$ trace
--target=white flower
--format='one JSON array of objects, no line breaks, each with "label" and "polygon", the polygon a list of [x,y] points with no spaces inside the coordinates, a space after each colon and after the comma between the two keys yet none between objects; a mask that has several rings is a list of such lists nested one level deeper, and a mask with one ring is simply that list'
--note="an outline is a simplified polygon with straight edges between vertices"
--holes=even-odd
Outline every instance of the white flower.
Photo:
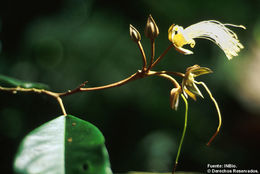
[{"label": "white flower", "polygon": [[242,44],[239,41],[237,36],[233,31],[226,27],[227,26],[239,27],[245,29],[246,29],[244,26],[240,25],[227,24],[223,24],[217,21],[213,20],[208,20],[210,21],[203,21],[192,25],[184,29],[180,26],[174,24],[169,28],[168,32],[168,36],[169,40],[173,43],[177,51],[178,51],[186,55],[193,54],[193,52],[184,48],[182,48],[184,45],[189,44],[192,48],[196,45],[195,44],[194,38],[200,38],[207,39],[213,42],[219,46],[225,53],[228,59],[232,59],[233,56],[237,56],[240,49],[244,48]]}]

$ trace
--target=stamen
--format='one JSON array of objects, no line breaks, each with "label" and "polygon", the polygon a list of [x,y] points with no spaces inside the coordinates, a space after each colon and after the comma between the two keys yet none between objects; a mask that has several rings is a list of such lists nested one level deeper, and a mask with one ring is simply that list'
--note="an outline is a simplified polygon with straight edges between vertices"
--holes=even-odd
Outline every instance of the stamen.
[{"label": "stamen", "polygon": [[208,20],[210,21],[203,21],[192,25],[188,27],[183,30],[183,34],[187,34],[187,37],[185,37],[188,42],[193,39],[196,38],[201,38],[209,40],[213,42],[219,46],[225,53],[228,59],[232,59],[232,57],[237,56],[239,51],[243,48],[243,46],[239,41],[237,36],[233,31],[226,27],[227,26],[237,27],[241,28],[246,29],[243,25],[225,24],[223,24],[217,21],[213,20]]},{"label": "stamen", "polygon": [[174,44],[175,49],[179,52],[185,55],[189,55],[194,53],[193,52],[187,49],[180,47],[178,47]]}]

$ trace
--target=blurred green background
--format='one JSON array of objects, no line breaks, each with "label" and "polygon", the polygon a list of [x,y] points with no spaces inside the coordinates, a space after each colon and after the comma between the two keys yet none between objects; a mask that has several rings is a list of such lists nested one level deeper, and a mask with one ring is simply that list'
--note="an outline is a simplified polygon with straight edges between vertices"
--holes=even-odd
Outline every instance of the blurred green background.
[{"label": "blurred green background", "polygon": [[[63,91],[74,88],[88,79],[88,86],[96,86],[118,81],[127,77],[141,68],[141,57],[136,44],[131,41],[129,35],[129,27],[130,23],[138,29],[142,35],[142,42],[148,58],[150,54],[150,41],[144,37],[144,28],[148,15],[152,14],[160,30],[160,34],[156,42],[156,53],[158,57],[169,44],[167,37],[168,27],[173,23],[186,27],[199,21],[213,19],[226,23],[241,24],[246,26],[247,30],[233,28],[245,48],[239,55],[229,62],[222,50],[212,43],[206,40],[197,40],[193,56],[184,56],[172,49],[155,69],[185,72],[187,67],[197,64],[211,68],[215,73],[197,78],[206,82],[219,104],[223,118],[223,124],[220,135],[216,138],[211,147],[207,147],[206,143],[215,131],[218,123],[216,111],[206,92],[201,88],[206,99],[200,99],[196,102],[189,100],[189,116],[187,132],[180,158],[178,170],[205,172],[208,164],[235,164],[240,169],[255,169],[259,168],[260,124],[260,12],[260,0],[226,0],[210,1],[166,0],[162,1],[152,0],[128,1],[84,0],[51,0],[23,1],[15,0],[5,1],[1,0],[0,5],[0,29],[1,33],[0,50],[0,73],[23,80],[41,82],[49,85],[53,91]],[[142,171],[171,171],[182,131],[184,119],[184,104],[181,100],[177,113],[169,108],[169,93],[172,87],[168,80],[152,77],[133,82],[121,87],[107,90],[76,94],[64,98],[64,103],[68,113],[88,121],[99,127],[104,134],[111,161],[113,172],[121,172],[137,170]],[[56,101],[49,97],[35,94],[13,94],[0,92],[0,133],[1,173],[12,173],[12,163],[14,155],[21,140],[27,133],[42,124],[62,114]]]}]

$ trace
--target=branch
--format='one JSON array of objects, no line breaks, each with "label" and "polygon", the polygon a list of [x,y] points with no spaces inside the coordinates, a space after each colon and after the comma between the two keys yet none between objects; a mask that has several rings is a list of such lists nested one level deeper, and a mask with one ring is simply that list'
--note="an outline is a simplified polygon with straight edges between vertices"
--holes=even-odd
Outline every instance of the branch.
[{"label": "branch", "polygon": [[150,69],[154,67],[167,53],[173,45],[172,43],[160,56],[159,56],[155,62],[153,62],[155,53],[155,44],[154,40],[151,40],[151,61],[148,69],[146,68],[147,64],[146,57],[145,53],[140,41],[137,42],[140,51],[142,55],[143,63],[143,65],[142,70],[138,70],[138,71],[127,78],[123,80],[110,84],[102,86],[85,88],[85,86],[88,81],[86,81],[73,90],[69,90],[65,92],[59,93],[54,92],[43,89],[31,88],[24,88],[17,86],[19,87],[10,88],[0,87],[0,91],[8,91],[14,93],[14,94],[18,92],[33,92],[35,93],[48,95],[55,98],[57,100],[64,115],[67,115],[61,97],[62,97],[74,94],[80,92],[92,91],[99,90],[107,89],[121,86],[127,84],[128,82],[147,77],[148,76],[159,76],[167,79],[171,81],[175,87],[179,87],[180,86],[176,80],[171,76],[169,75],[175,75],[183,78],[185,76],[183,73],[166,71],[150,71]]},{"label": "branch", "polygon": [[176,76],[184,77],[184,74],[176,72],[162,71],[157,72],[155,71],[146,71],[140,70],[138,71],[127,78],[123,80],[110,84],[102,86],[85,88],[84,86],[85,86],[88,81],[86,81],[73,90],[69,90],[66,92],[59,93],[50,91],[44,89],[30,88],[23,88],[18,86],[18,87],[11,88],[1,87],[0,85],[0,91],[5,91],[14,93],[14,94],[18,92],[32,92],[40,94],[44,94],[52,97],[56,99],[57,100],[64,115],[68,115],[67,114],[65,109],[61,98],[65,96],[71,95],[80,92],[102,90],[121,86],[127,84],[127,83],[132,81],[150,76],[159,76],[164,78],[170,80],[175,87],[179,87],[180,86],[178,82],[171,76],[168,74],[178,75]]},{"label": "branch", "polygon": [[150,70],[154,61],[155,53],[155,40],[153,39],[151,39],[151,57],[150,64],[148,68],[148,70]]},{"label": "branch", "polygon": [[85,88],[84,87],[86,83],[87,82],[85,82],[75,89],[73,90],[69,90],[66,92],[62,93],[58,93],[59,96],[61,97],[70,95],[78,92],[91,91],[107,89],[121,86],[131,81],[142,78],[145,76],[145,72],[143,71],[139,72],[138,72],[123,80],[107,85],[95,87]]},{"label": "branch", "polygon": [[140,41],[137,42],[138,46],[138,47],[141,53],[142,57],[143,64],[142,71],[145,71],[146,69],[147,63],[146,56],[144,50]]},{"label": "branch", "polygon": [[166,79],[167,79],[172,82],[173,85],[177,88],[181,87],[180,86],[178,82],[171,76],[162,72],[151,71],[147,74],[149,74],[149,76],[153,76],[154,75],[162,77]]},{"label": "branch", "polygon": [[59,95],[59,94],[54,92],[43,89],[29,88],[24,88],[17,86],[19,87],[9,88],[8,88],[0,86],[0,91],[4,91],[11,92],[14,94],[16,94],[18,92],[31,92],[40,94],[44,94],[55,98],[58,102],[61,108],[63,115],[65,115],[66,117],[67,114],[64,107],[62,100]]},{"label": "branch", "polygon": [[175,85],[173,86],[179,87],[179,85],[177,81],[172,77],[169,75],[172,74],[183,78],[185,76],[183,73],[166,71],[161,71],[155,72],[157,71],[151,71],[147,72],[139,70],[139,71],[133,74],[127,78],[117,82],[110,84],[102,86],[93,87],[85,88],[84,87],[87,82],[87,81],[82,84],[78,87],[72,90],[68,90],[67,92],[62,93],[58,93],[58,97],[62,97],[74,94],[74,93],[81,92],[91,91],[102,90],[117,87],[127,84],[127,83],[132,81],[150,76],[160,76],[169,80]]},{"label": "branch", "polygon": [[154,73],[159,74],[164,74],[173,75],[184,78],[185,76],[185,74],[179,72],[167,71],[157,71]]}]

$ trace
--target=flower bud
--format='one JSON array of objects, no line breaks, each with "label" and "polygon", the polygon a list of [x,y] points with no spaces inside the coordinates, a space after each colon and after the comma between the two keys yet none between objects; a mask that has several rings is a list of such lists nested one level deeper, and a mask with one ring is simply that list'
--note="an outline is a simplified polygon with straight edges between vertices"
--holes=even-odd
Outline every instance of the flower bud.
[{"label": "flower bud", "polygon": [[141,40],[141,36],[137,29],[130,24],[130,28],[129,26],[130,31],[130,35],[131,39],[135,42],[139,42]]},{"label": "flower bud", "polygon": [[173,88],[170,92],[170,107],[175,110],[177,110],[179,102],[179,95],[181,91],[181,89],[179,88]]},{"label": "flower bud", "polygon": [[154,39],[159,35],[159,31],[158,27],[155,22],[151,15],[148,16],[150,17],[148,17],[145,29],[145,34],[147,38]]}]

